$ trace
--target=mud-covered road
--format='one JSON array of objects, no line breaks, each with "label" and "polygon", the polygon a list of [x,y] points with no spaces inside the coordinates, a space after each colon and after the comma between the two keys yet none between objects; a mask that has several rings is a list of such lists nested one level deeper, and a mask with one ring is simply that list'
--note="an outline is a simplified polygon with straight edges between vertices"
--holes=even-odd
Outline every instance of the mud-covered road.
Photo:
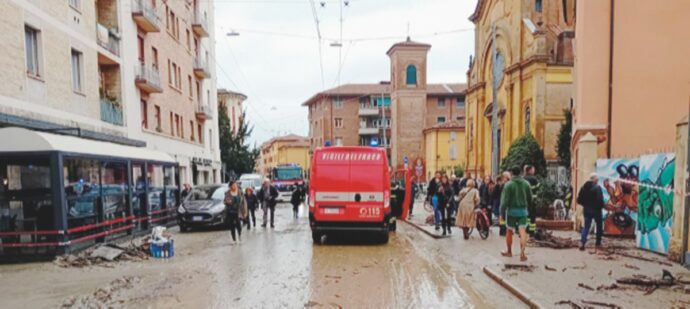
[{"label": "mud-covered road", "polygon": [[461,241],[437,241],[410,226],[401,223],[388,244],[383,245],[368,241],[372,236],[364,234],[329,238],[323,245],[312,245],[307,218],[292,219],[288,205],[280,205],[276,214],[276,229],[243,229],[242,244],[231,245],[229,232],[224,230],[210,230],[180,233],[173,229],[177,255],[171,259],[113,263],[106,267],[60,268],[51,263],[0,266],[0,283],[3,287],[0,302],[4,308],[31,308],[84,307],[91,305],[134,308],[379,308],[447,308],[474,307],[481,308],[504,307],[518,308],[523,305],[482,274],[478,261],[485,261],[490,254],[479,250],[462,250]]}]

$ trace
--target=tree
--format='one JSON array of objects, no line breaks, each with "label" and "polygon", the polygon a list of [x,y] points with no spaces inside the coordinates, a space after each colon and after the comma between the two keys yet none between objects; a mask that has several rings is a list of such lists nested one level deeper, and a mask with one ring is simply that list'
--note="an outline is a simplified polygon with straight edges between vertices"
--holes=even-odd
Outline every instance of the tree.
[{"label": "tree", "polygon": [[571,156],[572,122],[572,113],[569,109],[564,110],[565,122],[561,126],[558,136],[556,147],[556,150],[560,166],[571,167]]},{"label": "tree", "polygon": [[[225,165],[226,171],[236,177],[242,174],[254,172],[255,160],[259,156],[259,151],[255,146],[251,150],[247,141],[253,130],[246,120],[245,113],[242,114],[240,122],[236,132],[233,132],[228,115],[222,112],[219,112],[218,120],[219,130],[221,160]],[[219,111],[224,111],[225,107],[219,104]]]},{"label": "tree", "polygon": [[546,167],[546,160],[542,149],[534,137],[531,133],[526,133],[514,141],[509,148],[507,156],[503,160],[501,166],[501,170],[509,170],[514,167],[518,167],[522,169],[525,165],[531,165],[535,167],[536,176],[545,177],[547,172]]}]

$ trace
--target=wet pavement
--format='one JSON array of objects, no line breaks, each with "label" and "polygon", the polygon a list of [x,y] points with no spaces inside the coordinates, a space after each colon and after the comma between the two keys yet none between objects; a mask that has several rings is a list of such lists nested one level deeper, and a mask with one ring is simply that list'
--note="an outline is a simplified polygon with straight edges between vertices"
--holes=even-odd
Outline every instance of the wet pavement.
[{"label": "wet pavement", "polygon": [[404,308],[437,307],[452,308],[467,307],[488,308],[509,305],[514,308],[524,305],[481,274],[481,270],[470,262],[476,258],[475,254],[449,253],[445,246],[407,224],[400,224],[387,245],[376,243],[374,234],[329,235],[321,245],[313,245],[307,219],[303,213],[299,219],[292,219],[289,205],[279,205],[276,215],[276,228],[243,230],[242,243],[233,246],[227,230],[209,230],[180,233],[173,229],[177,256],[168,260],[151,260],[140,262],[120,262],[84,268],[60,268],[51,263],[0,265],[0,283],[3,287],[0,299],[2,307],[55,308],[64,304],[80,307],[95,305],[116,307],[181,308],[339,308]]}]

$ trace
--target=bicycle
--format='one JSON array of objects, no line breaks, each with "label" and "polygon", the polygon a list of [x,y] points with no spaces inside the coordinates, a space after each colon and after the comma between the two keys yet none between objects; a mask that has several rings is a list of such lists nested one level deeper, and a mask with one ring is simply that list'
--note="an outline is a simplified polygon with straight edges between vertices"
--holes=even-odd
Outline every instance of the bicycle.
[{"label": "bicycle", "polygon": [[[475,209],[476,223],[476,228],[479,234],[482,239],[487,239],[489,235],[491,223],[487,214],[487,209],[485,208],[479,207]],[[473,232],[474,228],[470,228],[468,234],[469,236]]]}]

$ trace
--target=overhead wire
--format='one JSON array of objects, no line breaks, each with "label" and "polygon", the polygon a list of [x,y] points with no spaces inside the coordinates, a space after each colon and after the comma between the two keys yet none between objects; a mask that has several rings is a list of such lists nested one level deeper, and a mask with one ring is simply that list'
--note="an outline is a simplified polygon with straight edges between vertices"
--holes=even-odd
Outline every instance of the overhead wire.
[{"label": "overhead wire", "polygon": [[325,84],[323,64],[322,43],[322,38],[320,28],[319,21],[314,0],[309,0],[311,6],[313,18],[315,22],[316,29],[318,40],[318,47],[319,57],[320,71],[322,87],[322,89],[325,89]]}]

